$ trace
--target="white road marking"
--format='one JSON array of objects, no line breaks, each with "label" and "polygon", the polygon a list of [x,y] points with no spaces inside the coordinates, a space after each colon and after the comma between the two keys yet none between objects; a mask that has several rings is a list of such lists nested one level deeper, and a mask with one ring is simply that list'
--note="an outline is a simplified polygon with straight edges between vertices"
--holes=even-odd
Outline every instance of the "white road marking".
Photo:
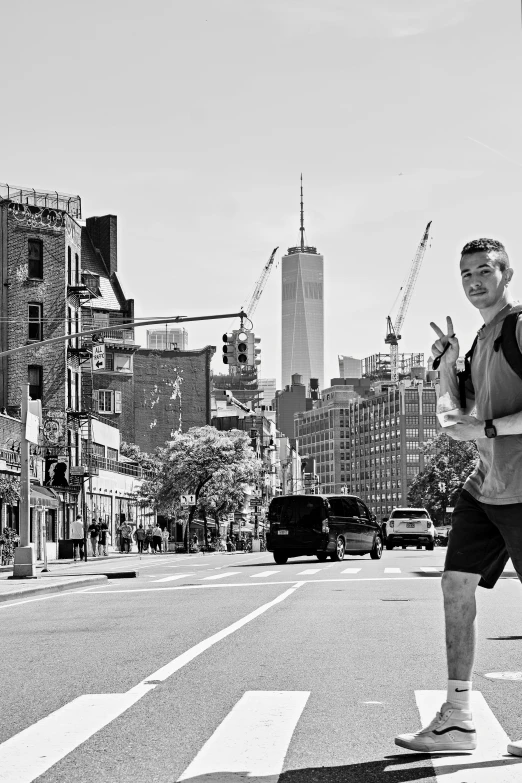
[{"label": "white road marking", "polygon": [[[88,595],[97,595],[102,594],[111,595],[119,593],[135,593],[157,591],[187,590],[212,589],[237,587],[241,588],[259,586],[271,586],[294,585],[296,580],[283,580],[276,582],[254,582],[250,583],[246,582],[236,583],[210,584],[187,585],[172,587],[167,586],[155,588],[152,587],[108,590],[96,590],[89,588],[87,591],[75,594]],[[324,579],[302,580],[301,584],[344,583],[354,584],[356,585],[364,582],[401,581],[411,581],[424,579],[419,576],[406,577],[396,576],[389,577],[338,579]],[[434,584],[441,585],[437,580],[422,580],[426,584]]]},{"label": "white road marking", "polygon": [[443,568],[444,567],[419,567],[419,571],[427,573],[438,573],[442,572]]},{"label": "white road marking", "polygon": [[384,573],[400,573],[402,569],[398,568],[385,568],[384,571]]},{"label": "white road marking", "polygon": [[141,698],[146,691],[141,692],[118,694],[90,694],[81,696],[6,741],[0,745],[0,772],[2,783],[29,783],[38,777],[94,734],[116,718]]},{"label": "white road marking", "polygon": [[[156,671],[125,693],[121,694],[90,694],[81,696],[6,741],[0,745],[0,771],[2,783],[30,783],[134,704],[143,696],[156,687],[155,681],[163,681],[182,668],[215,644],[233,633],[293,594],[304,583],[298,582],[272,600],[217,633],[197,644]],[[284,717],[292,711],[289,706],[284,712]],[[292,727],[292,732],[302,709],[302,707]],[[276,739],[272,737],[271,742],[277,747]]]},{"label": "white road marking", "polygon": [[168,582],[187,577],[193,576],[195,575],[190,573],[187,573],[183,574],[177,574],[165,577],[158,579],[154,579],[150,581],[154,582]]},{"label": "white road marking", "polygon": [[[472,707],[473,719],[477,730],[478,742],[478,749],[466,755],[433,755],[431,759],[438,783],[493,783],[520,783],[522,772],[522,758],[507,755],[507,744],[510,740],[488,705],[481,692],[472,691]],[[424,727],[431,721],[446,699],[446,691],[416,691],[415,695],[421,719],[421,723]]]},{"label": "white road marking", "polygon": [[234,780],[241,781],[248,779],[249,783],[277,783],[292,736],[309,696],[309,692],[250,692],[245,693],[179,778],[179,782],[190,780],[204,780],[208,783],[230,783]]},{"label": "white road marking", "polygon": [[250,575],[250,578],[264,578],[279,573],[279,571],[266,571]]},{"label": "white road marking", "polygon": [[345,574],[355,574],[361,571],[361,569],[359,568],[348,568],[346,569],[345,569],[340,573]]},{"label": "white road marking", "polygon": [[307,569],[303,571],[298,573],[297,575],[309,575],[319,573],[319,572],[324,569],[318,568],[316,569]]},{"label": "white road marking", "polygon": [[223,573],[217,574],[201,578],[203,579],[201,580],[216,580],[232,576],[236,576],[236,572],[225,572]]}]

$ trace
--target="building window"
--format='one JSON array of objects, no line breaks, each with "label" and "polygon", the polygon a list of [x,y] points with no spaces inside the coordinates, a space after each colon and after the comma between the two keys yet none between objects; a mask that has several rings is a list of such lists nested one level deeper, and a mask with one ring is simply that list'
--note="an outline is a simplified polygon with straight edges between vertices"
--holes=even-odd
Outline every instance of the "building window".
[{"label": "building window", "polygon": [[118,449],[110,448],[112,447],[107,447],[107,458],[117,462],[118,459]]},{"label": "building window", "polygon": [[67,271],[68,285],[72,285],[73,284],[72,279],[73,281],[72,272],[72,255],[70,246],[68,246],[67,251]]},{"label": "building window", "polygon": [[43,305],[40,303],[28,303],[28,339],[31,341],[39,341],[43,339],[43,325],[42,321],[43,313]]},{"label": "building window", "polygon": [[29,395],[32,400],[42,399],[42,366],[38,365],[28,365],[28,372]]},{"label": "building window", "polygon": [[92,454],[99,457],[105,458],[105,447],[103,444],[99,444],[94,442],[92,444]]},{"label": "building window", "polygon": [[114,354],[114,370],[118,372],[127,373],[132,373],[132,356],[127,354]]},{"label": "building window", "polygon": [[100,390],[97,392],[98,400],[98,412],[108,414],[121,413],[122,407],[121,391],[105,390]]},{"label": "building window", "polygon": [[36,239],[28,239],[28,278],[43,279],[43,241]]}]

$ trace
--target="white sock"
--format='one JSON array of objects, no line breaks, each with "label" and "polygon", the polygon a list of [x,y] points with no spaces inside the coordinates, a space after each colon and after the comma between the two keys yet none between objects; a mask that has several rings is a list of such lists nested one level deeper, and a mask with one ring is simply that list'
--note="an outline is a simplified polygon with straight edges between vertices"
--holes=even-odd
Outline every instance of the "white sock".
[{"label": "white sock", "polygon": [[472,681],[448,680],[447,695],[447,702],[452,704],[456,708],[468,711],[471,711],[471,703]]}]

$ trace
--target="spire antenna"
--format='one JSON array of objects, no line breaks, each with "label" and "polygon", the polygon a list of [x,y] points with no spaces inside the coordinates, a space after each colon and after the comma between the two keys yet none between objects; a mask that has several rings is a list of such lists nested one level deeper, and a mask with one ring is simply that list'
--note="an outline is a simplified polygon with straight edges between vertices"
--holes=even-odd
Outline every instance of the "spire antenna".
[{"label": "spire antenna", "polygon": [[304,224],[304,216],[303,193],[303,178],[301,172],[301,185],[300,192],[301,196],[300,207],[300,223],[301,245],[301,252],[304,252],[305,247],[304,238],[304,231],[305,233]]}]

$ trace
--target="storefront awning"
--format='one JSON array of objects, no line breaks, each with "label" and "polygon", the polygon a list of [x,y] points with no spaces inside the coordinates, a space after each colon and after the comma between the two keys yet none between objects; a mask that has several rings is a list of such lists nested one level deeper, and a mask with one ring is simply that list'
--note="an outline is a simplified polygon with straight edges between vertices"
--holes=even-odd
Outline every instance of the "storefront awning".
[{"label": "storefront awning", "polygon": [[54,508],[58,508],[59,502],[59,498],[53,490],[39,485],[31,485],[30,490],[30,506],[40,506]]}]

